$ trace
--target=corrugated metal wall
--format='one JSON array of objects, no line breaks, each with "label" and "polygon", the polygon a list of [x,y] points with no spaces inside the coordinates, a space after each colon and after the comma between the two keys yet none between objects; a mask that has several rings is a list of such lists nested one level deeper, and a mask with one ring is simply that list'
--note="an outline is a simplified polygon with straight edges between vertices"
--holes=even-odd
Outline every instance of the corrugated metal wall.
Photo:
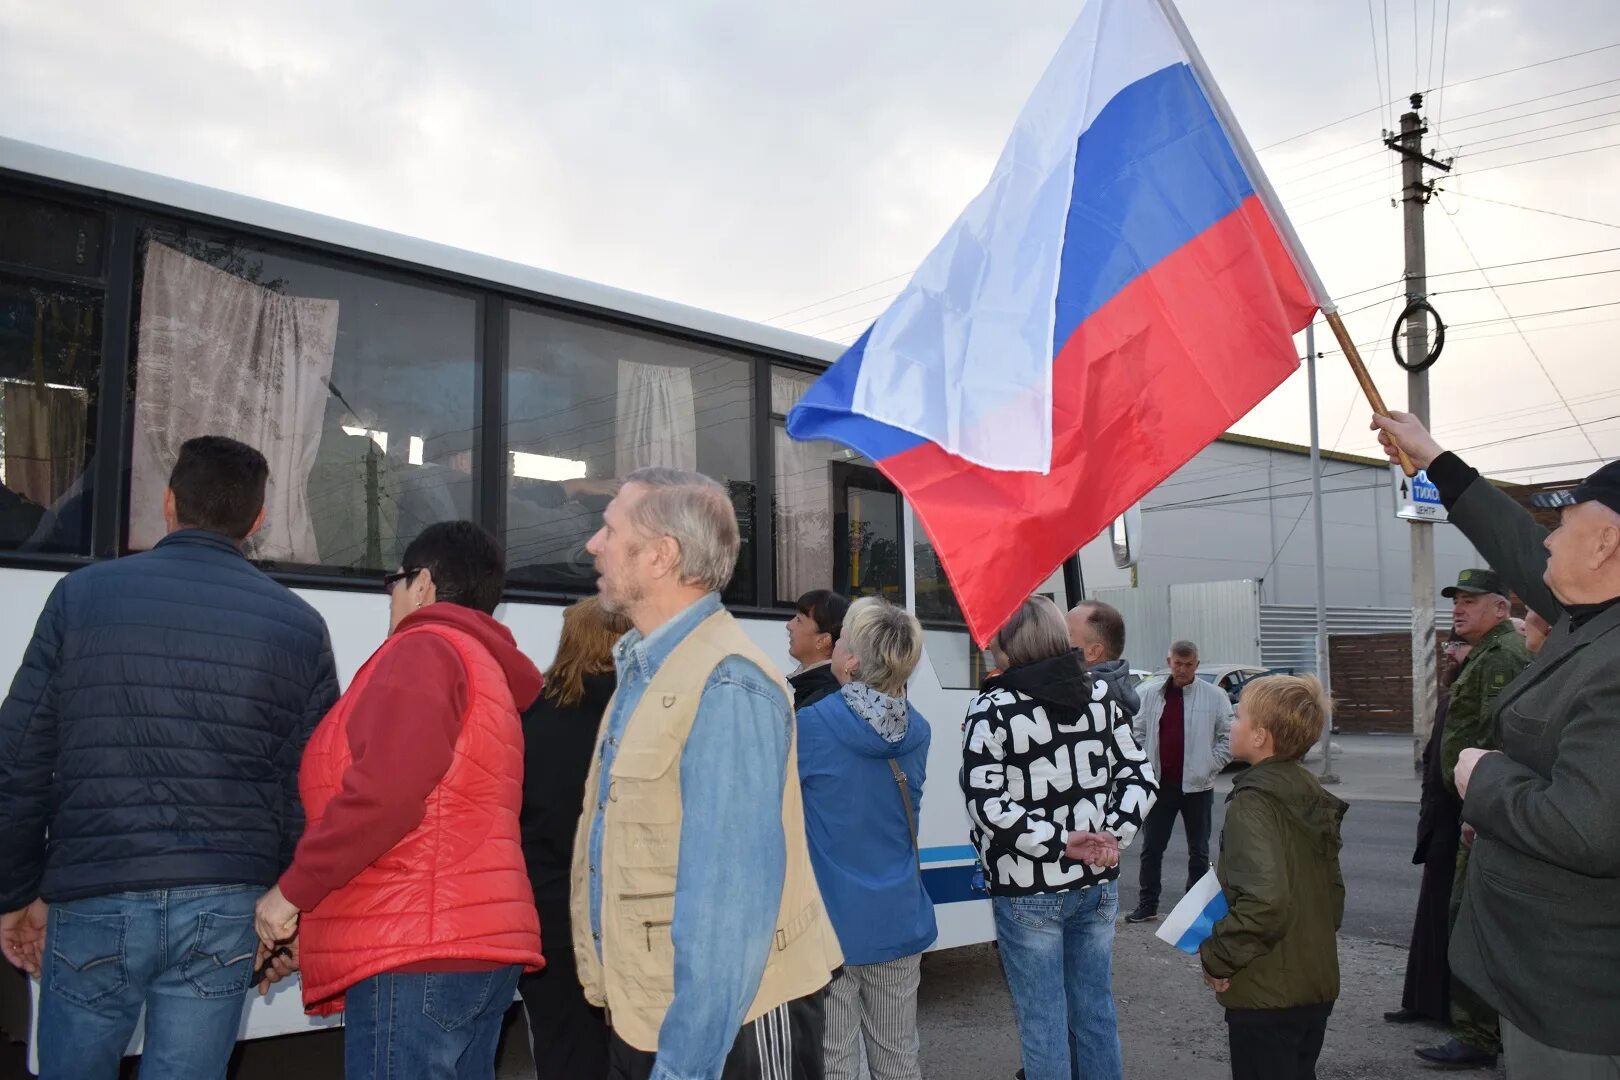
[{"label": "corrugated metal wall", "polygon": [[1177,639],[1189,639],[1199,646],[1201,659],[1211,662],[1259,664],[1262,656],[1258,581],[1251,580],[1180,584],[1166,587],[1098,589],[1090,597],[1119,608],[1127,625],[1127,657],[1138,667],[1155,670],[1163,666],[1170,644]]},{"label": "corrugated metal wall", "polygon": [[[1300,673],[1317,673],[1315,648],[1316,614],[1314,606],[1276,605],[1261,605],[1258,613],[1259,619],[1262,663],[1269,668],[1291,668]],[[1410,632],[1412,616],[1409,608],[1366,608],[1331,606],[1326,609],[1328,634],[1366,634],[1396,632]],[[1450,633],[1452,609],[1448,606],[1436,610],[1436,629],[1442,633]]]},{"label": "corrugated metal wall", "polygon": [[[1188,638],[1199,645],[1201,658],[1209,662],[1244,663],[1315,673],[1317,668],[1315,652],[1316,615],[1314,606],[1260,605],[1258,581],[1241,580],[1154,587],[1097,589],[1088,596],[1120,609],[1127,626],[1127,656],[1134,666],[1154,670],[1162,667],[1171,642]],[[1371,634],[1410,631],[1411,611],[1405,608],[1329,606],[1326,613],[1329,634]],[[1436,610],[1436,628],[1442,633],[1449,633],[1451,612],[1448,606]]]}]

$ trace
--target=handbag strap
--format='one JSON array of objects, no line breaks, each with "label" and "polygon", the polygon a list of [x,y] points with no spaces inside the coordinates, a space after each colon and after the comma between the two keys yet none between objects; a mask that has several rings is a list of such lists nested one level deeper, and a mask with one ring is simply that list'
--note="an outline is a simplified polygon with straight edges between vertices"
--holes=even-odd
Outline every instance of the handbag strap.
[{"label": "handbag strap", "polygon": [[890,768],[895,780],[902,803],[913,845],[920,866],[920,851],[917,826],[907,784],[907,777],[893,757],[887,759]]}]

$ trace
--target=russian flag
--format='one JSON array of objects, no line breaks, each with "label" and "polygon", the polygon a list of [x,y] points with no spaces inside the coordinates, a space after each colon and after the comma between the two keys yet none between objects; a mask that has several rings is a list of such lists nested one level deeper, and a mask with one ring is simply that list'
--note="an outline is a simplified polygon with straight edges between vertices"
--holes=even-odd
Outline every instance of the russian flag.
[{"label": "russian flag", "polygon": [[1184,952],[1196,955],[1201,944],[1211,936],[1214,925],[1228,914],[1228,905],[1214,871],[1210,870],[1189,891],[1169,914],[1154,935]]},{"label": "russian flag", "polygon": [[1328,300],[1169,0],[1090,0],[1026,105],[988,183],[888,308],[803,397],[786,422],[795,439],[834,439],[869,457],[907,496],[935,546],[974,636],[982,644],[1058,565],[1278,386],[1299,364],[1292,338]]}]

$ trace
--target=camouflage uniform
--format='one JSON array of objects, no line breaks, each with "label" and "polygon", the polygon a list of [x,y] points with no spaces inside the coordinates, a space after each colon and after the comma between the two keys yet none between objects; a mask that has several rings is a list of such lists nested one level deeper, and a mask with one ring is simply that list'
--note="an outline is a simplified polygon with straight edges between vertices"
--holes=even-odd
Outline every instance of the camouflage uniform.
[{"label": "camouflage uniform", "polygon": [[[1529,665],[1531,658],[1523,638],[1506,619],[1475,644],[1452,688],[1442,741],[1441,773],[1446,787],[1456,794],[1455,770],[1461,751],[1467,748],[1498,749],[1492,704],[1497,695]],[[1468,986],[1453,977],[1450,1009],[1452,1025],[1459,1040],[1477,1050],[1493,1054],[1501,1052],[1497,1013]],[[1449,912],[1453,930],[1461,907],[1470,849],[1465,846],[1459,848]],[[1480,571],[1465,571],[1458,585],[1467,588],[1469,575]]]}]

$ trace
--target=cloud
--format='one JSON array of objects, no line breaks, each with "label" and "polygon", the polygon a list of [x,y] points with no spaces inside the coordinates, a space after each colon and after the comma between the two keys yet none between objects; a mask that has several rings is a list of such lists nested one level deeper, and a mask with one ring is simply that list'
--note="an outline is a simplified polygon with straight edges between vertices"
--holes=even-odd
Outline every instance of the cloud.
[{"label": "cloud", "polygon": [[[734,0],[609,6],[499,3],[291,3],[273,8],[170,2],[40,5],[0,0],[0,133],[745,317],[764,318],[910,271],[984,182],[1019,108],[1078,9],[1076,4],[873,1],[763,6]],[[1387,69],[1396,95],[1440,81],[1440,52],[1430,61],[1430,10],[1421,0],[1392,7],[1388,63],[1372,61],[1384,31],[1359,12],[1272,0],[1186,0],[1182,11],[1253,143],[1262,147],[1361,110],[1370,114],[1262,153],[1330,289],[1344,295],[1400,276],[1400,218],[1379,133],[1396,112],[1377,107]],[[1433,270],[1472,266],[1453,225],[1485,265],[1613,245],[1613,230],[1468,201],[1471,194],[1602,219],[1620,173],[1620,152],[1608,151],[1484,173],[1485,167],[1620,139],[1580,135],[1496,154],[1480,142],[1511,125],[1457,133],[1460,176],[1428,216]],[[1432,379],[1440,430],[1534,404],[1606,390],[1604,326],[1546,330],[1557,318],[1527,322],[1551,381],[1503,324],[1458,332]],[[1444,79],[1457,82],[1620,39],[1620,10],[1604,0],[1504,0],[1487,8],[1453,4]],[[1429,113],[1454,117],[1612,77],[1617,51],[1453,87]],[[1516,313],[1620,299],[1613,277],[1503,291]],[[1323,435],[1331,444],[1346,414],[1344,447],[1369,448],[1341,359],[1323,366]],[[895,282],[791,316],[806,331],[851,337]],[[1303,387],[1294,379],[1244,421],[1243,430],[1303,442]],[[1481,453],[1501,466],[1593,456],[1578,432]],[[1501,318],[1501,305],[1486,291],[1436,299],[1451,322]],[[1388,338],[1388,304],[1349,317],[1358,340]],[[1392,404],[1404,401],[1403,379],[1381,347],[1369,357]],[[1570,422],[1556,409],[1501,422],[1507,435]],[[1524,277],[1620,265],[1612,256],[1525,268]],[[1394,289],[1349,298],[1346,310],[1399,293]],[[1619,398],[1596,401],[1583,416],[1602,416]]]}]

